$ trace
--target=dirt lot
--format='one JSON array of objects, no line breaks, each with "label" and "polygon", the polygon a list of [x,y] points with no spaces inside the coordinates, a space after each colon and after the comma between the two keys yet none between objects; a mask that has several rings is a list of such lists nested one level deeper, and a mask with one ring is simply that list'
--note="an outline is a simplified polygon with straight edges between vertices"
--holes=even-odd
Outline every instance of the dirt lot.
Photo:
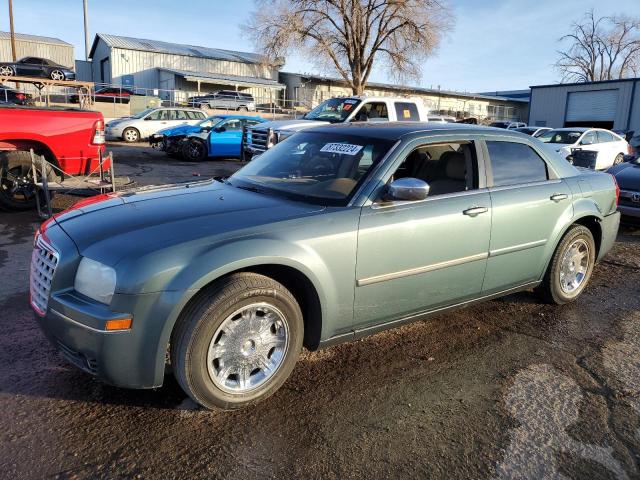
[{"label": "dirt lot", "polygon": [[[154,391],[131,391],[105,386],[65,363],[43,337],[28,307],[28,270],[33,233],[38,223],[34,214],[0,214],[0,426],[0,478],[334,478],[563,478],[614,479],[640,478],[640,230],[623,228],[613,251],[596,268],[591,285],[577,303],[561,307],[543,305],[530,293],[523,293],[377,335],[364,340],[313,353],[305,352],[291,378],[277,394],[255,408],[230,414],[212,413],[195,408],[170,377],[165,386]],[[129,175],[143,185],[228,173],[238,167],[238,161],[185,164],[141,146],[115,148],[119,174]]]}]

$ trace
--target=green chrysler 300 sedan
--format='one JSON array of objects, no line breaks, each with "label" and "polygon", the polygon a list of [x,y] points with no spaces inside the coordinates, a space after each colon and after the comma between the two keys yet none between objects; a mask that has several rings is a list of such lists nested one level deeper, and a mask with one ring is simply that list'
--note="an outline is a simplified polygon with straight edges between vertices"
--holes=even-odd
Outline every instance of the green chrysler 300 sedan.
[{"label": "green chrysler 300 sedan", "polygon": [[81,203],[44,223],[36,236],[31,269],[31,304],[48,339],[75,365],[109,383],[132,388],[160,387],[169,363],[182,388],[198,403],[209,408],[232,409],[252,404],[273,394],[289,376],[303,346],[312,349],[354,339],[434,313],[534,287],[545,300],[559,304],[575,300],[585,289],[596,263],[612,246],[618,229],[617,188],[612,175],[576,169],[535,139],[509,131],[465,125],[394,124],[351,124],[321,127],[290,136],[227,179],[154,187],[102,196]]}]

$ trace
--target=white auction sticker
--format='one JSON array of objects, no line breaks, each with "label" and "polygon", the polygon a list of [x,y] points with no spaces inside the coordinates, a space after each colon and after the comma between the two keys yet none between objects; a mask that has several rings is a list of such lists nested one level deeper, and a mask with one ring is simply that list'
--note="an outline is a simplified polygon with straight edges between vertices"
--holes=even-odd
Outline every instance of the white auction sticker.
[{"label": "white auction sticker", "polygon": [[363,146],[343,143],[328,143],[323,146],[320,150],[322,152],[350,155],[352,156],[357,154],[361,149],[362,151]]}]

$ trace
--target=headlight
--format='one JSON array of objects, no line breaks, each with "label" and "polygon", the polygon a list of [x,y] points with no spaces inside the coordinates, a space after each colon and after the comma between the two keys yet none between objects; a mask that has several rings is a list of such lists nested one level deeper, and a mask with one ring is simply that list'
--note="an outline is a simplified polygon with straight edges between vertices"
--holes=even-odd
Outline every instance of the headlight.
[{"label": "headlight", "polygon": [[114,269],[89,258],[83,257],[78,268],[75,279],[74,286],[75,290],[80,293],[99,302],[106,304],[110,303],[114,293],[116,284],[116,273]]}]

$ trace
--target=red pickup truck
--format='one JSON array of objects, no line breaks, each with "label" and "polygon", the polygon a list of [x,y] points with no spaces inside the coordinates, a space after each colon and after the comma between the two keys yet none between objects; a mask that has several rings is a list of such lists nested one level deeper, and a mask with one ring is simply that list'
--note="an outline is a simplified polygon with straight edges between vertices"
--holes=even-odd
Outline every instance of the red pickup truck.
[{"label": "red pickup truck", "polygon": [[[49,170],[47,176],[49,180],[57,180],[66,175],[88,174],[98,167],[100,151],[104,153],[105,143],[103,115],[99,112],[70,109],[44,108],[34,108],[14,106],[0,106],[0,208],[7,210],[24,210],[34,208],[37,196],[31,165],[30,148],[38,155],[44,155],[46,160],[58,168]],[[110,168],[106,163],[104,169]]]}]

